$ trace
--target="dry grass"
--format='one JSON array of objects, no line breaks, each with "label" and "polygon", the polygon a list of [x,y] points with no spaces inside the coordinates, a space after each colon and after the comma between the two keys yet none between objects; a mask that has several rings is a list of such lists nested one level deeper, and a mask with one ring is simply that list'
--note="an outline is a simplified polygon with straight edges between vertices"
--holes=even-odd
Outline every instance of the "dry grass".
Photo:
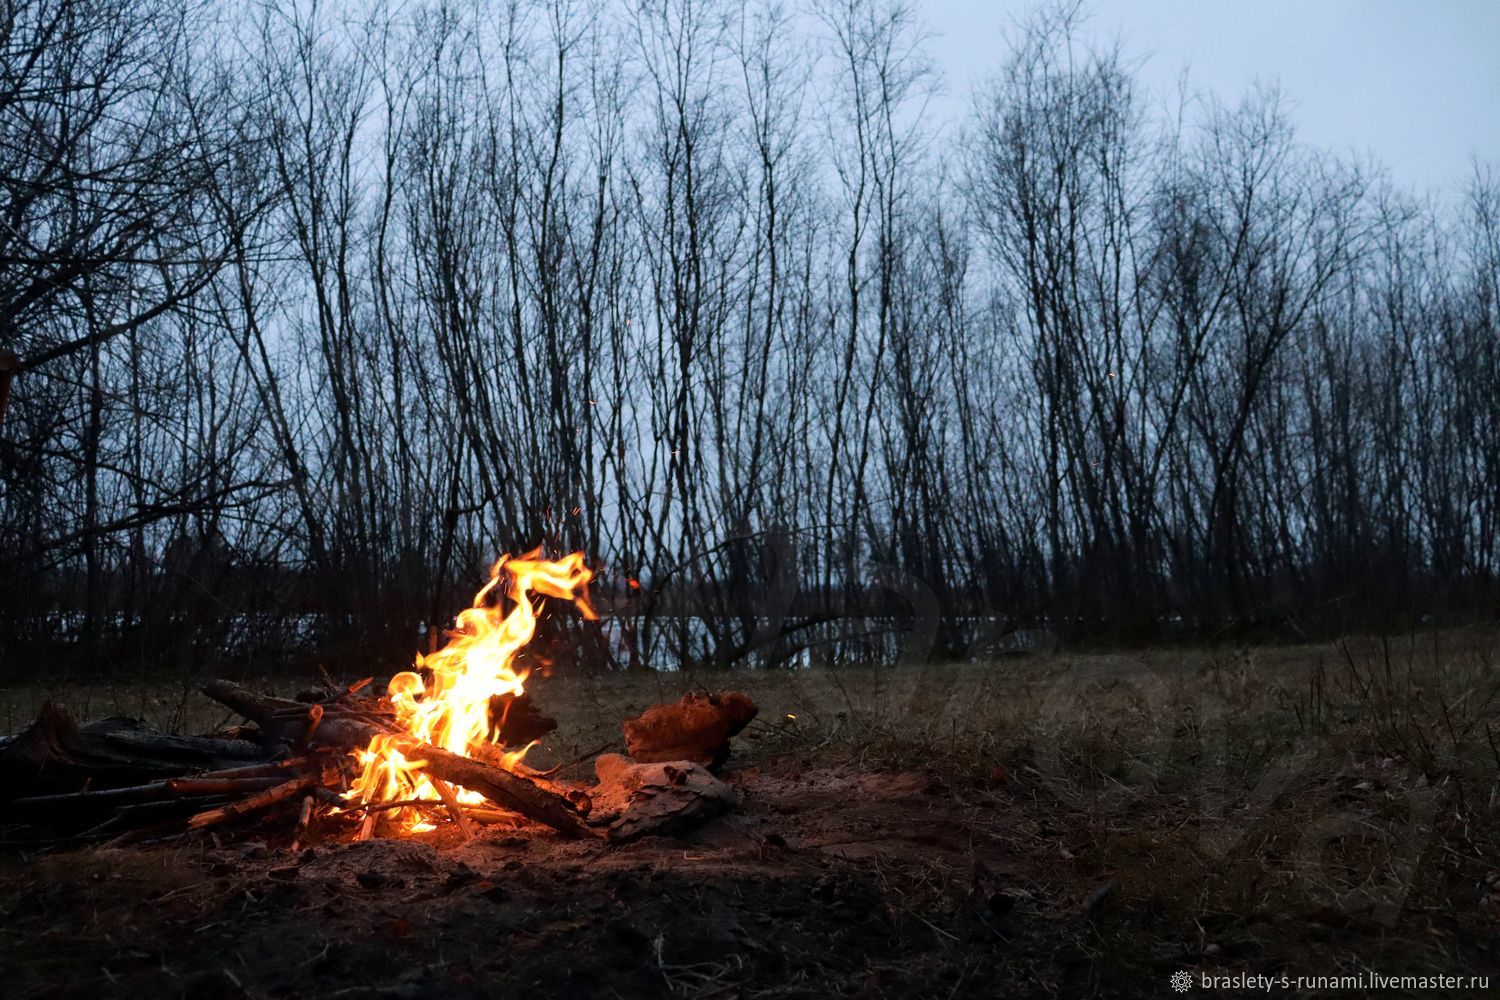
[{"label": "dry grass", "polygon": [[[1167,972],[1183,967],[1311,973],[1495,971],[1500,913],[1500,662],[1493,633],[1449,633],[1402,640],[1367,639],[1304,647],[1165,652],[763,675],[577,678],[537,688],[570,737],[560,756],[589,751],[618,733],[616,720],[693,687],[745,689],[761,707],[747,756],[798,754],[869,769],[928,768],[955,784],[1024,801],[1041,834],[1017,838],[1017,851],[1037,853],[1035,894],[1081,904],[1099,887],[1111,887],[1079,943],[1082,950]],[[972,873],[947,871],[937,861],[894,882],[919,895],[958,898],[972,890]]]}]

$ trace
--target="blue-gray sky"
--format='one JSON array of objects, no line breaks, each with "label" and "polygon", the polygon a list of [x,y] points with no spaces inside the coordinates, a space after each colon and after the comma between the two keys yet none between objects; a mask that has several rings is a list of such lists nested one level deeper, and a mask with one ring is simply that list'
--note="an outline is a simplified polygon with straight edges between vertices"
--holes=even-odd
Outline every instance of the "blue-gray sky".
[{"label": "blue-gray sky", "polygon": [[[1191,87],[1233,99],[1257,80],[1279,83],[1302,141],[1320,147],[1372,155],[1402,187],[1451,195],[1468,180],[1473,157],[1500,166],[1500,0],[1090,0],[1087,32],[1102,39],[1120,39],[1128,56],[1144,57],[1138,78],[1157,100],[1175,92],[1180,73],[1186,66]],[[934,110],[954,118],[1000,59],[1005,33],[1034,7],[1032,0],[918,0],[925,20],[935,34],[928,49],[943,71],[949,88]]]}]

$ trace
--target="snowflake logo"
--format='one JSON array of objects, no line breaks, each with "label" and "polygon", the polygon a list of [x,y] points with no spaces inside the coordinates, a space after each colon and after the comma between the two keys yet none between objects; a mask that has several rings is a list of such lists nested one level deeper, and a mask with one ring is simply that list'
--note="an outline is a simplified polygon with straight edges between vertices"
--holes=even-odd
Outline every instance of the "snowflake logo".
[{"label": "snowflake logo", "polygon": [[1187,971],[1179,971],[1172,974],[1170,978],[1170,984],[1173,989],[1180,993],[1187,993],[1191,987],[1193,982],[1193,978],[1191,973]]}]

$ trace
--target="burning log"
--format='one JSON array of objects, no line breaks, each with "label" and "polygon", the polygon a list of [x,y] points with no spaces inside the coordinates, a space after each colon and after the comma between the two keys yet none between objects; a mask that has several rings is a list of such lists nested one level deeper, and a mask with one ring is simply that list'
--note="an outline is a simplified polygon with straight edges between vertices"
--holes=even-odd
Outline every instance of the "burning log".
[{"label": "burning log", "polygon": [[[568,797],[532,779],[479,760],[462,756],[417,740],[359,716],[327,712],[312,737],[315,744],[363,751],[375,736],[383,735],[409,760],[426,762],[424,768],[433,778],[477,792],[497,805],[519,813],[569,836],[591,832],[577,806]],[[261,725],[271,737],[294,740],[306,726],[305,706],[282,699],[256,695],[238,684],[216,679],[203,688],[205,694]],[[296,714],[286,714],[288,705],[300,709]]]},{"label": "burning log", "polygon": [[677,833],[700,825],[733,809],[738,803],[737,792],[702,767],[689,761],[645,764],[633,763],[618,754],[605,754],[596,759],[595,770],[600,783],[592,792],[593,808],[588,822],[602,830],[610,841],[625,841],[651,834]]},{"label": "burning log", "polygon": [[654,706],[638,717],[624,722],[623,727],[629,757],[644,763],[690,761],[712,769],[720,767],[728,759],[731,738],[743,729],[757,714],[758,709],[748,696],[740,692],[729,691],[716,694],[689,692],[675,703]]},{"label": "burning log", "polygon": [[402,747],[407,758],[426,760],[426,770],[436,778],[478,792],[500,807],[511,810],[550,827],[565,835],[584,835],[592,832],[577,804],[566,795],[531,779],[485,762],[454,754],[436,747],[410,741],[410,747]]}]

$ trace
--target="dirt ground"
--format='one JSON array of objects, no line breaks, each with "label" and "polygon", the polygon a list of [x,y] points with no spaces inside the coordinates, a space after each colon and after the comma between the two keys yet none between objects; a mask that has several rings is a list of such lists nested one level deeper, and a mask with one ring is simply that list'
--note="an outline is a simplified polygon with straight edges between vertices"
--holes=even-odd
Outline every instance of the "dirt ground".
[{"label": "dirt ground", "polygon": [[628,845],[562,840],[542,829],[489,829],[465,844],[450,827],[415,839],[314,844],[293,855],[275,834],[218,846],[206,837],[189,843],[6,856],[0,871],[8,997],[135,996],[312,997],[540,996],[615,997],[987,995],[1006,989],[1060,995],[1139,992],[1147,986],[1138,973],[1111,971],[1087,960],[1088,926],[1054,872],[1036,863],[1036,843],[1047,838],[1008,795],[985,787],[955,787],[921,771],[873,773],[793,755],[742,768],[730,776],[745,798],[744,809],[682,839],[650,838]]},{"label": "dirt ground", "polygon": [[[763,708],[723,775],[742,793],[743,807],[684,838],[651,838],[625,845],[561,840],[545,829],[489,827],[467,844],[450,825],[410,839],[351,843],[337,822],[325,821],[307,848],[289,851],[289,819],[150,843],[45,846],[0,830],[0,994],[8,998],[132,996],[233,997],[808,997],[1165,996],[1170,975],[1483,975],[1500,984],[1500,780],[1490,659],[1460,650],[1405,665],[1417,693],[1391,681],[1401,673],[1374,647],[1358,652],[1295,650],[1184,657],[1105,657],[1036,663],[731,678],[607,678],[538,684],[538,698],[561,722],[552,760],[586,756],[618,731],[618,719],[691,686],[747,688]],[[1442,714],[1422,714],[1435,690]],[[1365,995],[1347,986],[1320,995]]]}]

